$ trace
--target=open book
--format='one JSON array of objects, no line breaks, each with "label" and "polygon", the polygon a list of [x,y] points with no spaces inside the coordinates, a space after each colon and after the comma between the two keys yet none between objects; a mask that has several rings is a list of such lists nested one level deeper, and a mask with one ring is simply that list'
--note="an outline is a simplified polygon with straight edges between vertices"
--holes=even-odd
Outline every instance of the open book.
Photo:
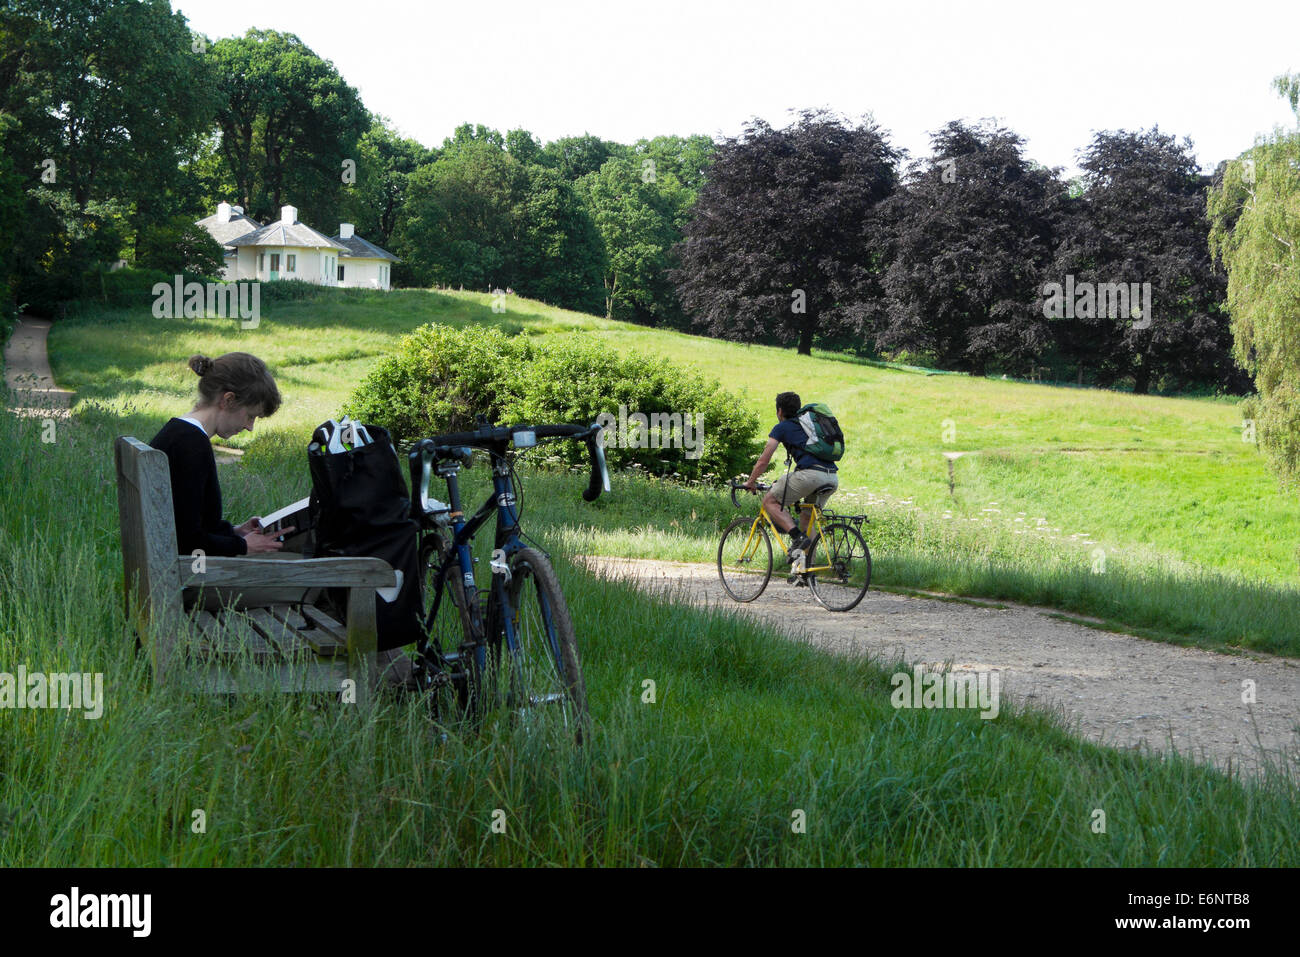
[{"label": "open book", "polygon": [[[261,518],[261,524],[264,533],[278,538],[287,544],[296,542],[311,526],[311,521],[309,509],[310,495]],[[294,529],[286,539],[277,534],[279,529]]]}]

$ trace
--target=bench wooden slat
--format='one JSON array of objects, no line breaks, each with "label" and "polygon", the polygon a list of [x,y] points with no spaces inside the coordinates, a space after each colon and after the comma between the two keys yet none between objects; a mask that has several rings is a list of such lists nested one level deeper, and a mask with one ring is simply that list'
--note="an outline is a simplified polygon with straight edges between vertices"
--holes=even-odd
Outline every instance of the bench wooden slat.
[{"label": "bench wooden slat", "polygon": [[248,609],[245,613],[253,625],[280,653],[285,659],[314,658],[313,648],[283,617],[273,613],[276,608],[284,609],[288,606],[271,606],[267,608]]},{"label": "bench wooden slat", "polygon": [[343,689],[343,681],[349,677],[347,658],[324,659],[314,658],[308,662],[281,662],[270,666],[222,663],[211,663],[199,675],[200,690],[211,693],[229,694],[238,692],[250,686],[272,687],[285,692],[318,692],[337,693]]},{"label": "bench wooden slat", "polygon": [[206,557],[204,572],[193,572],[194,559],[187,556],[177,558],[176,566],[181,586],[266,587],[294,587],[311,588],[368,586],[377,588],[395,586],[397,573],[386,562],[377,558],[321,558],[290,561],[276,561],[256,558]]},{"label": "bench wooden slat", "polygon": [[317,655],[328,657],[347,654],[346,628],[314,605],[303,605],[301,613],[286,606],[278,606],[272,609],[272,613],[278,615],[285,614],[284,620],[298,631],[300,637],[309,643]]},{"label": "bench wooden slat", "polygon": [[254,628],[246,613],[241,611],[223,610],[215,614],[203,612],[212,622],[204,633],[210,652],[210,656],[225,659],[237,659],[247,656],[255,661],[264,663],[279,657],[278,653]]}]

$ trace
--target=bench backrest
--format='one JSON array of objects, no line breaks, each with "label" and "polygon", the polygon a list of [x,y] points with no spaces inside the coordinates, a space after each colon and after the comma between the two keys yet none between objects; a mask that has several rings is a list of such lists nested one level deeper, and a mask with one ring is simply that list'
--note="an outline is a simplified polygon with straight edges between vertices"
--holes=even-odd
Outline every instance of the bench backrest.
[{"label": "bench backrest", "polygon": [[181,586],[177,562],[178,555],[169,465],[166,455],[133,437],[121,436],[115,442],[115,454],[120,528],[124,569],[127,619],[135,622],[143,639],[149,625],[168,629],[173,628],[182,616]]}]

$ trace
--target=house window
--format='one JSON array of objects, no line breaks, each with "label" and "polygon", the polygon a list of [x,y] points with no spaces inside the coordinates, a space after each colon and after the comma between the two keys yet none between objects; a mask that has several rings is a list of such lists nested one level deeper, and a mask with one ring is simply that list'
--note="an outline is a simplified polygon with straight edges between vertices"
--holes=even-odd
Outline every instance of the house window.
[{"label": "house window", "polygon": [[340,264],[337,269],[337,278],[340,283],[344,281],[345,266]]},{"label": "house window", "polygon": [[296,272],[296,254],[287,254],[286,259],[286,272]]},{"label": "house window", "polygon": [[259,273],[264,272],[265,262],[265,253],[258,253],[258,264],[257,268]]},{"label": "house window", "polygon": [[280,267],[280,254],[270,254],[270,270],[273,272],[278,272]]}]

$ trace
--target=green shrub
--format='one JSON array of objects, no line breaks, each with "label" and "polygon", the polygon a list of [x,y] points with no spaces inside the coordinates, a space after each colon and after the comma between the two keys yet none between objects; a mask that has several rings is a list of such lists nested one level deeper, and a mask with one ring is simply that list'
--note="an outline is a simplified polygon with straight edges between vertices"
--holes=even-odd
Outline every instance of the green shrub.
[{"label": "green shrub", "polygon": [[472,429],[477,412],[499,421],[505,408],[501,397],[514,373],[514,363],[525,360],[527,340],[511,339],[494,327],[476,325],[460,329],[431,323],[402,338],[396,352],[379,363],[352,396],[346,411],[355,418],[387,428],[398,441],[410,441],[435,433]]},{"label": "green shrub", "polygon": [[[346,411],[354,417],[387,427],[398,441],[473,428],[477,413],[497,422],[601,422],[609,427],[608,459],[613,467],[638,466],[653,474],[682,476],[727,475],[749,468],[757,452],[753,438],[759,422],[738,399],[691,367],[678,368],[641,354],[620,355],[597,343],[574,336],[512,337],[491,326],[471,326],[461,329],[431,324],[403,339],[396,353],[380,363],[350,399]],[[666,424],[672,422],[668,432],[619,426],[637,413]],[[568,443],[548,449],[564,463],[577,463],[585,453]],[[702,434],[686,433],[684,420],[702,424]]]}]

